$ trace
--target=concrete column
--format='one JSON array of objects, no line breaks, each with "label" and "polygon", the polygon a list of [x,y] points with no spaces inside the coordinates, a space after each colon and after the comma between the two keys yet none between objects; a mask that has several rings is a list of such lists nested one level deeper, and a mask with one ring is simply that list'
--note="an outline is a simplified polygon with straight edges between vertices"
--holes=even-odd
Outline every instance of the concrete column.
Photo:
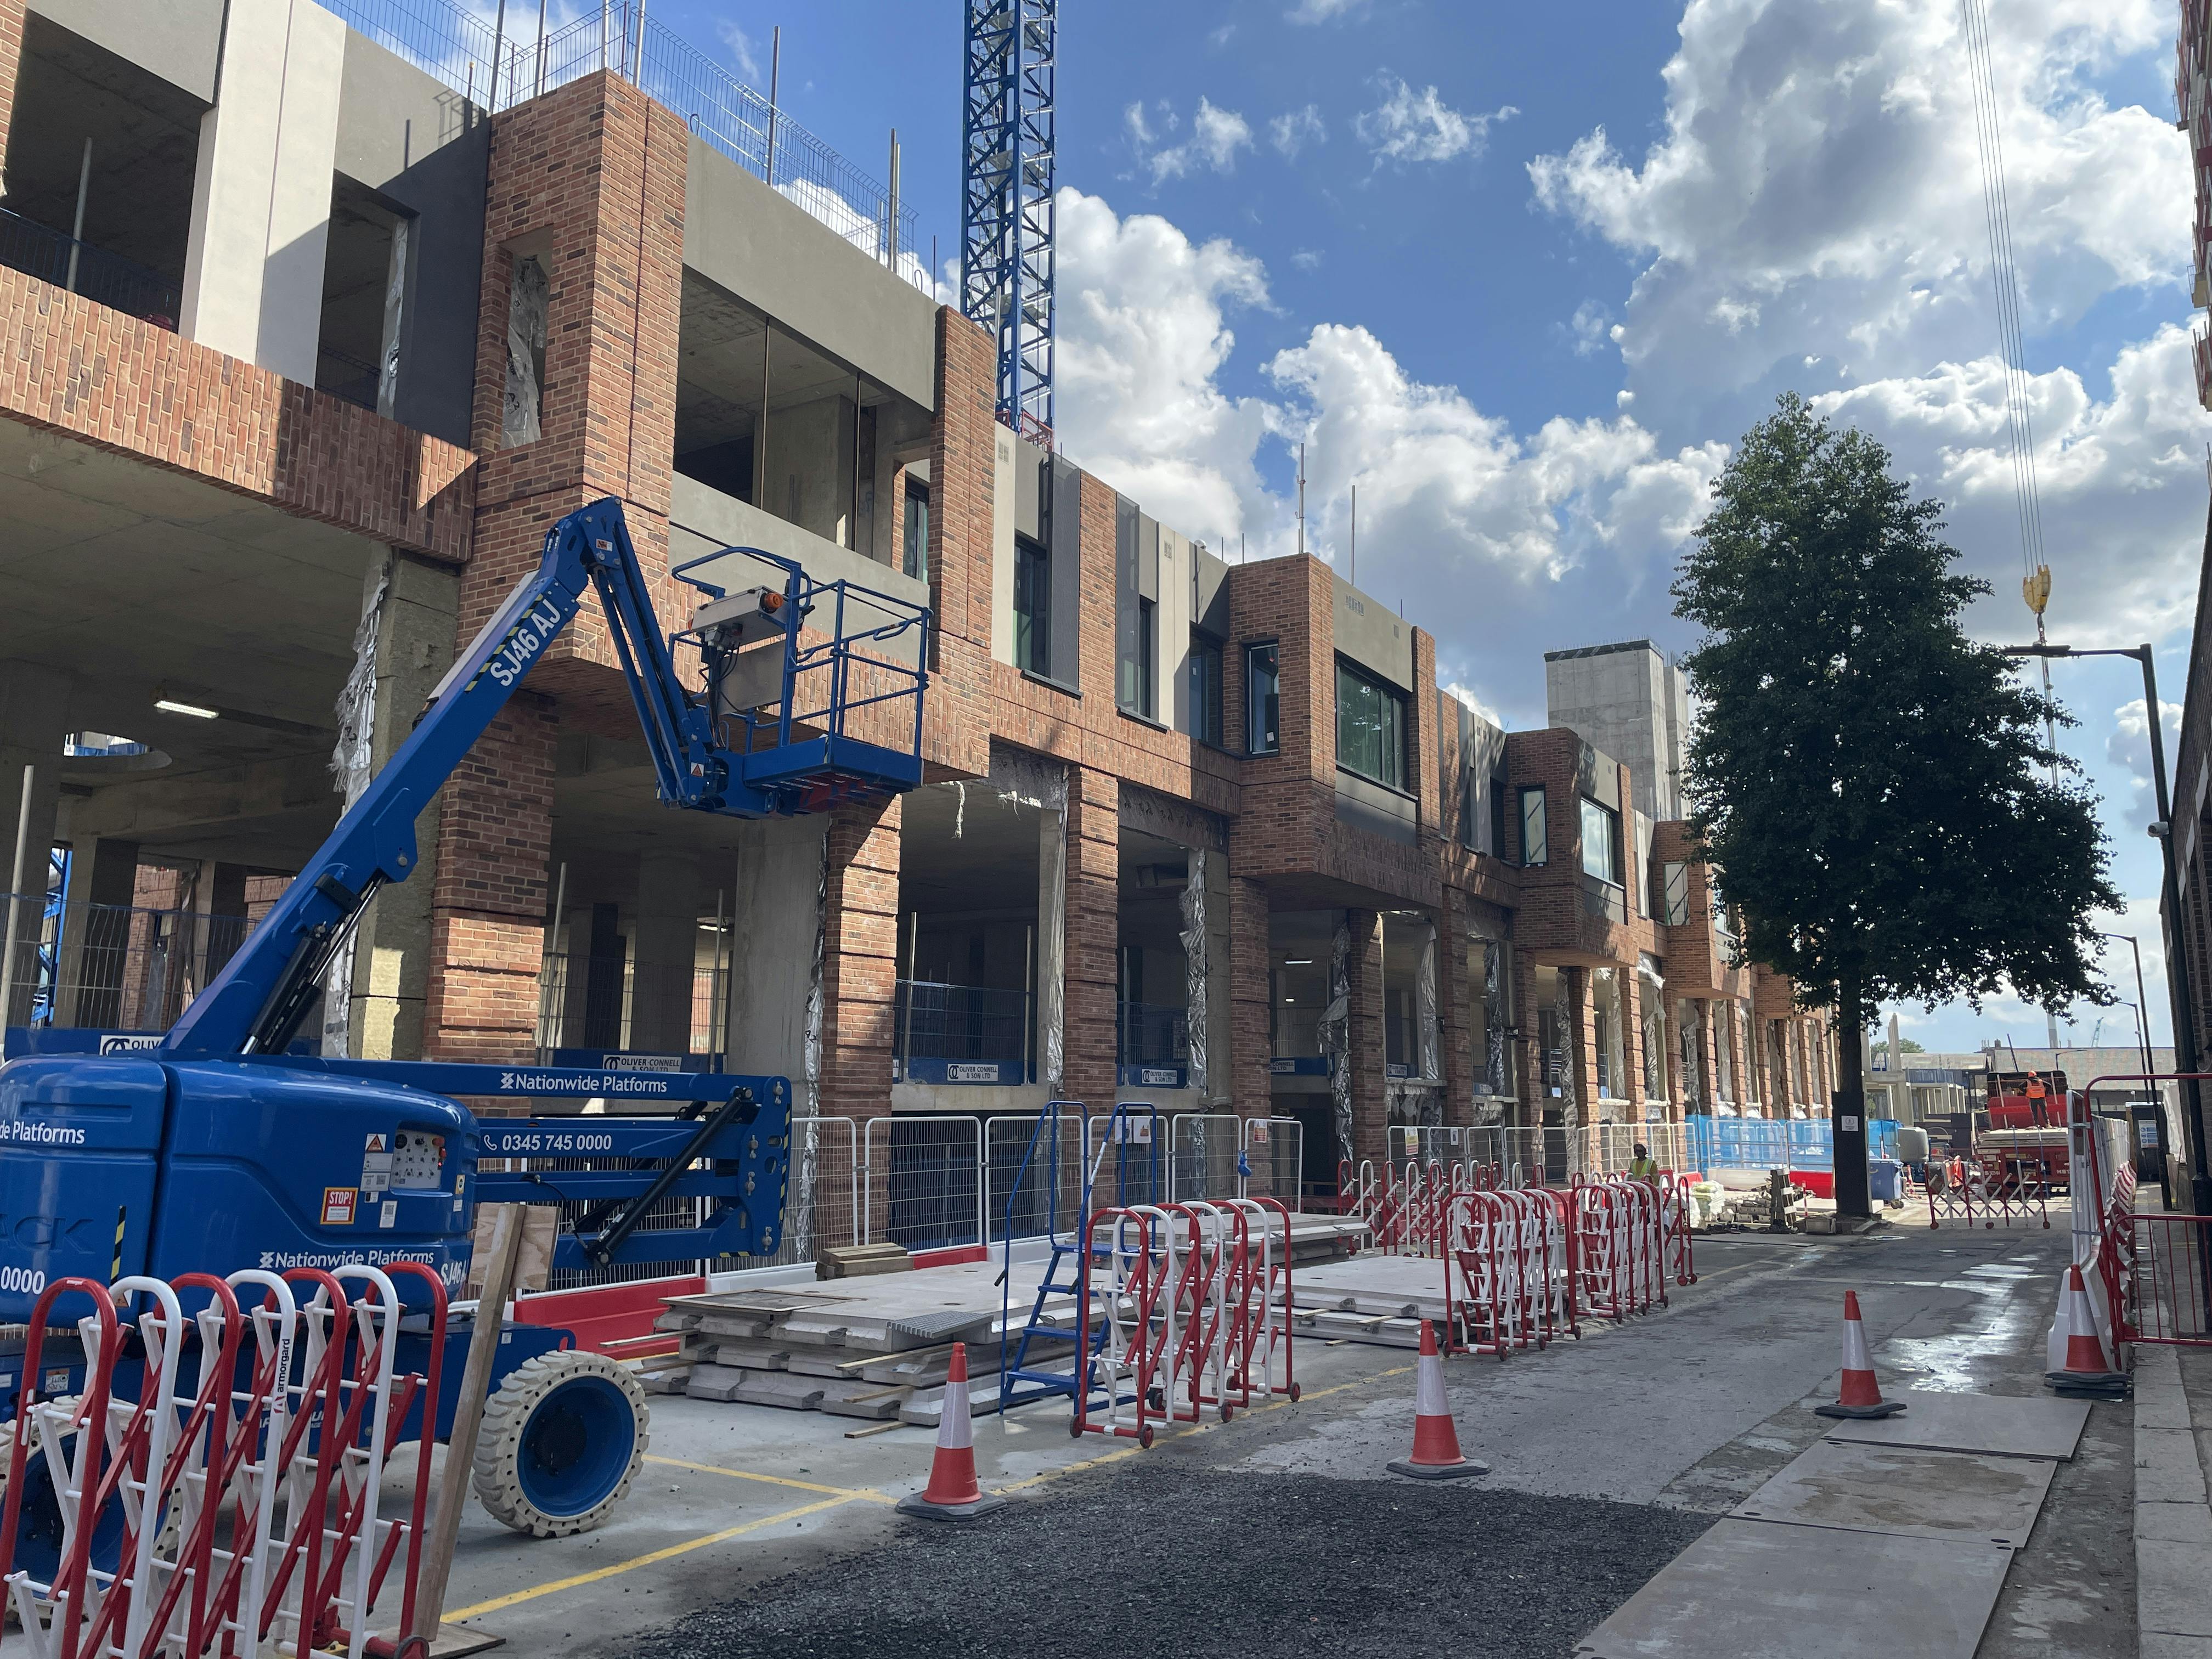
[{"label": "concrete column", "polygon": [[1381,1170],[1388,1153],[1388,1098],[1386,1035],[1384,1018],[1382,917],[1377,911],[1356,909],[1346,913],[1351,945],[1348,960],[1350,989],[1346,1060],[1350,1066],[1353,1127],[1353,1167],[1370,1158]]},{"label": "concrete column", "polygon": [[203,117],[183,288],[181,332],[187,337],[311,386],[314,383],[320,331],[323,283],[346,31],[342,21],[308,0],[228,0],[219,76],[220,103]]},{"label": "concrete column", "polygon": [[62,988],[56,1023],[71,1026],[106,1028],[119,1024],[122,989],[130,933],[128,908],[132,904],[140,848],[137,841],[103,837],[90,845],[74,848],[68,894],[68,924],[60,964]]},{"label": "concrete column", "polygon": [[1633,967],[1618,967],[1615,971],[1620,986],[1620,1046],[1624,1073],[1618,1092],[1631,1104],[1630,1121],[1638,1123],[1644,1121],[1647,1081],[1644,1073],[1642,1016],[1644,992],[1642,976]]},{"label": "concrete column", "polygon": [[1063,810],[1048,805],[1038,812],[1038,869],[1034,1051],[1038,1075],[1049,1099],[1066,1097],[1066,1010],[1067,815]]},{"label": "concrete column", "polygon": [[[349,1033],[349,1051],[356,1058],[416,1060],[423,1057],[423,1018],[431,954],[431,917],[436,870],[440,798],[434,796],[416,821],[418,866],[409,882],[382,889],[365,910],[357,929]],[[380,579],[385,582],[376,640],[374,705],[370,745],[373,768],[379,772],[413,731],[414,719],[454,653],[460,582],[459,572],[400,552],[379,551],[366,577],[372,592]]]},{"label": "concrete column", "polygon": [[[1193,867],[1204,866],[1206,902],[1202,923],[1206,943],[1206,1042],[1208,1062],[1203,1099],[1207,1110],[1237,1110],[1240,1093],[1235,1084],[1236,972],[1233,961],[1236,949],[1231,884],[1225,853],[1193,849],[1188,855]],[[1264,932],[1257,949],[1264,964],[1266,945]]]},{"label": "concrete column", "polygon": [[1474,1068],[1481,1062],[1472,1049],[1471,1002],[1482,995],[1480,985],[1470,987],[1470,950],[1465,901],[1458,890],[1447,885],[1437,950],[1438,1043],[1443,1087],[1443,1120],[1447,1125],[1462,1126],[1471,1122]]},{"label": "concrete column", "polygon": [[[29,817],[23,884],[26,894],[44,894],[48,856],[55,839],[58,799],[58,766],[70,715],[70,683],[68,677],[26,663],[0,663],[0,894],[13,878],[12,861],[22,812],[27,766],[36,768],[30,778]],[[0,1025],[22,1023],[32,1005],[36,975],[25,941],[36,939],[40,911],[27,900],[19,908],[16,938],[0,945],[13,948],[15,962],[12,1006],[0,1010]],[[6,900],[0,896],[0,927],[5,927]]]},{"label": "concrete column", "polygon": [[691,1039],[693,980],[697,961],[702,883],[698,860],[689,852],[655,848],[641,854],[638,861],[636,916],[634,935],[630,1046],[640,1050],[688,1054]]},{"label": "concrete column", "polygon": [[736,842],[727,1023],[730,1071],[787,1077],[793,1083],[795,1113],[815,1110],[805,1072],[806,1007],[812,985],[812,967],[823,925],[822,885],[827,822],[818,816],[749,823],[739,826]]},{"label": "concrete column", "polygon": [[1224,907],[1232,934],[1229,952],[1231,993],[1231,1069],[1224,1073],[1236,1111],[1246,1118],[1272,1115],[1273,1094],[1268,1009],[1272,993],[1268,896],[1263,883],[1232,876],[1227,882],[1227,902]]},{"label": "concrete column", "polygon": [[1082,1100],[1091,1110],[1109,1109],[1117,1089],[1116,1008],[1119,904],[1119,784],[1111,775],[1072,766],[1069,769],[1063,946],[1064,1020],[1063,1091],[1066,1097]]}]

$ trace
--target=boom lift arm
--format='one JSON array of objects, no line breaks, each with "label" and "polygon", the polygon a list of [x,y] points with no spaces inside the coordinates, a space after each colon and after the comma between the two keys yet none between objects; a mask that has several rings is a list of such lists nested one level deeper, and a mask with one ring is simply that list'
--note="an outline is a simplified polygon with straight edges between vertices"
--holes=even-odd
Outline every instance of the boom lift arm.
[{"label": "boom lift arm", "polygon": [[[660,799],[678,806],[755,818],[796,810],[787,791],[747,783],[748,757],[757,744],[751,721],[734,731],[744,750],[725,746],[714,706],[723,651],[711,633],[699,635],[710,684],[696,693],[679,680],[669,641],[662,634],[619,502],[608,497],[565,516],[549,529],[538,568],[520,580],[434,690],[410,737],[369,785],[248,939],[170,1030],[161,1047],[165,1057],[181,1060],[281,1054],[291,1041],[362,909],[381,885],[406,879],[418,865],[416,820],[505,706],[530,669],[578,613],[586,586],[596,589],[654,763]],[[763,591],[758,608],[784,635],[783,708],[788,726],[795,678],[811,667],[831,666],[836,692],[818,716],[833,736],[842,729],[843,640],[802,651],[798,632],[816,589],[795,563],[742,549],[782,574],[781,591]],[[916,708],[914,780],[919,780],[919,708],[926,672],[917,665],[910,675]],[[926,628],[927,611],[915,611],[912,620]]]}]

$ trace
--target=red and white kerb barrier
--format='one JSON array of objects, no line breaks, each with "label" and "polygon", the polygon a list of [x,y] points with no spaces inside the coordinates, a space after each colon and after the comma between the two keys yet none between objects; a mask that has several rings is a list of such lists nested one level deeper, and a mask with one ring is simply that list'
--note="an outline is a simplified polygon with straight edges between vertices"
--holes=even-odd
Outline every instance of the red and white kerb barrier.
[{"label": "red and white kerb barrier", "polygon": [[[433,1435],[421,1433],[411,1512],[401,1519],[379,1515],[379,1482],[392,1440],[416,1407],[434,1415],[447,1316],[444,1286],[427,1267],[399,1262],[385,1270],[366,1266],[122,1280],[111,1289],[83,1278],[59,1279],[39,1298],[29,1328],[19,1419],[0,1428],[8,1445],[8,1488],[0,1506],[0,1565],[16,1560],[28,1489],[47,1489],[60,1516],[58,1547],[48,1577],[24,1566],[5,1576],[6,1597],[34,1659],[168,1659],[368,1651],[371,1614],[398,1576],[401,1629],[412,1621]],[[40,1400],[36,1387],[53,1307],[64,1299],[92,1305],[76,1324],[88,1367],[82,1393],[72,1400]],[[431,1295],[428,1376],[394,1373],[402,1303],[392,1274],[416,1274]],[[135,1344],[118,1307],[139,1301]],[[182,1312],[181,1297],[208,1300],[195,1316]],[[27,1480],[35,1458],[46,1480]]]},{"label": "red and white kerb barrier", "polygon": [[1079,1296],[1089,1370],[1088,1387],[1078,1392],[1073,1429],[1152,1443],[1158,1422],[1196,1421],[1209,1408],[1225,1422],[1236,1409],[1271,1395],[1297,1398],[1291,1353],[1289,1211],[1276,1199],[1234,1199],[1104,1209],[1089,1218]]}]

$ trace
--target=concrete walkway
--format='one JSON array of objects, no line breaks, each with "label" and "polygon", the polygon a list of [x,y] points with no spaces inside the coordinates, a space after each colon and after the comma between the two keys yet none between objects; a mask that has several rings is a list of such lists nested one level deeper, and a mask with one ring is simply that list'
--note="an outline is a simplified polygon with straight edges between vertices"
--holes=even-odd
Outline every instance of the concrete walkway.
[{"label": "concrete walkway", "polygon": [[2134,1420],[2137,1618],[2141,1659],[2212,1659],[2212,1504],[2208,1504],[2207,1453],[2212,1450],[2212,1352],[2143,1345],[2136,1348]]}]

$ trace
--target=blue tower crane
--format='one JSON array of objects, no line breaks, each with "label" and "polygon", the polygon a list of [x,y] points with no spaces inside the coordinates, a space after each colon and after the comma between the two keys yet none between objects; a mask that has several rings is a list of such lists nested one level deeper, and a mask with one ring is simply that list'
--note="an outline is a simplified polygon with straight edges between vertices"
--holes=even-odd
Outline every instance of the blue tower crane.
[{"label": "blue tower crane", "polygon": [[962,311],[994,332],[997,357],[996,412],[999,421],[1024,436],[1049,447],[1054,420],[1054,213],[1057,0],[965,0]]}]

